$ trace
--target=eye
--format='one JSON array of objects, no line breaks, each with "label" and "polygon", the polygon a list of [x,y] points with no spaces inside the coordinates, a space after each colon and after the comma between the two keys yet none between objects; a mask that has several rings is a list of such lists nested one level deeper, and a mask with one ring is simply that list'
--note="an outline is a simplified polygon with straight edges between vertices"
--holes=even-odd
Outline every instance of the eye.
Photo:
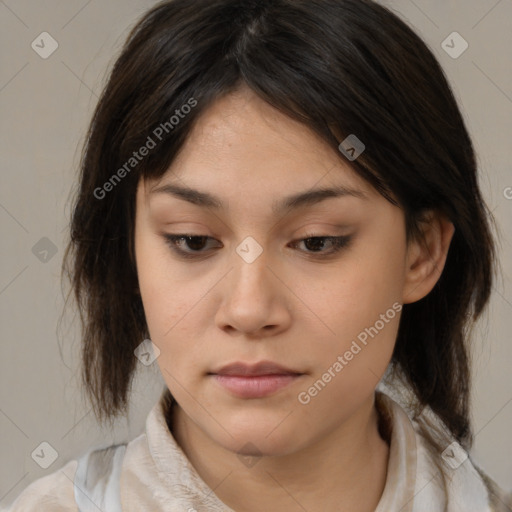
[{"label": "eye", "polygon": [[[175,253],[177,253],[180,257],[189,258],[196,258],[202,256],[204,244],[208,239],[213,240],[214,239],[205,235],[177,234],[166,234],[164,237],[167,243]],[[190,252],[183,249],[184,245],[185,246],[192,250]]]},{"label": "eye", "polygon": [[[296,241],[291,244],[295,246],[303,243],[307,250],[303,252],[314,255],[319,254],[322,258],[336,253],[348,246],[351,238],[350,236],[331,236],[311,235],[307,235],[307,237]],[[331,247],[328,251],[324,250],[326,244]]]},{"label": "eye", "polygon": [[[338,252],[347,247],[351,239],[351,236],[325,236],[308,234],[306,237],[292,242],[290,246],[295,247],[303,242],[307,250],[300,251],[315,257],[325,258]],[[167,244],[179,257],[191,259],[194,258],[200,258],[206,254],[205,245],[208,240],[216,240],[205,235],[179,234],[165,234],[164,238]],[[328,250],[323,250],[327,244],[331,248]]]}]

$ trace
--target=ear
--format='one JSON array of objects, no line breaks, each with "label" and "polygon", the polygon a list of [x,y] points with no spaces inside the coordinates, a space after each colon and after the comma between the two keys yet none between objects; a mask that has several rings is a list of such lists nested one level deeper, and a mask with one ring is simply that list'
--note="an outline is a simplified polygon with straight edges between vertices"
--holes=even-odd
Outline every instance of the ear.
[{"label": "ear", "polygon": [[441,275],[445,264],[449,248],[455,229],[452,223],[441,213],[430,209],[420,223],[421,236],[416,239],[410,240],[407,250],[406,259],[406,272],[403,291],[403,303],[413,303],[425,297],[434,287]]}]

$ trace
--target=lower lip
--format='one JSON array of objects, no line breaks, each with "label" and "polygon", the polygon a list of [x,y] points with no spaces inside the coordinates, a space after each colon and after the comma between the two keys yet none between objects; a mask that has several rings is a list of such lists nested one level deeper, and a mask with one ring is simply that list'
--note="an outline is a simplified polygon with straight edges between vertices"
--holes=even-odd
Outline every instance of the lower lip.
[{"label": "lower lip", "polygon": [[240,376],[222,375],[214,374],[213,376],[220,385],[237,396],[243,398],[260,398],[270,395],[287,386],[302,376],[298,374],[265,375],[257,376]]}]

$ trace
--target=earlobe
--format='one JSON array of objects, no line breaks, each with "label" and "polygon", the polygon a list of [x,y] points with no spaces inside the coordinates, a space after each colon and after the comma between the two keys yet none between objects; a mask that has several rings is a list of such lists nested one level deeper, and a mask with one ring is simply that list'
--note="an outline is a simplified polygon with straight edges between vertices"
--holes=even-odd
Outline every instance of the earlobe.
[{"label": "earlobe", "polygon": [[423,298],[432,290],[439,279],[444,268],[450,245],[455,229],[451,221],[444,215],[438,212],[429,211],[424,221],[421,222],[422,235],[420,239],[411,240],[407,249],[406,262],[406,272],[403,293],[403,303],[413,303]]}]

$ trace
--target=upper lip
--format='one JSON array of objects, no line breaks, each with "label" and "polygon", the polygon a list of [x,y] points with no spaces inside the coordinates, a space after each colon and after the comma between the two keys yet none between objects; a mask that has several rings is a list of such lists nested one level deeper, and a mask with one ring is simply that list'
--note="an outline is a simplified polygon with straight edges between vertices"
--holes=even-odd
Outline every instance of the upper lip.
[{"label": "upper lip", "polygon": [[251,364],[252,363],[237,362],[225,365],[219,369],[212,372],[213,374],[237,376],[249,376],[272,375],[302,374],[301,373],[270,361],[262,361],[257,363]]}]

